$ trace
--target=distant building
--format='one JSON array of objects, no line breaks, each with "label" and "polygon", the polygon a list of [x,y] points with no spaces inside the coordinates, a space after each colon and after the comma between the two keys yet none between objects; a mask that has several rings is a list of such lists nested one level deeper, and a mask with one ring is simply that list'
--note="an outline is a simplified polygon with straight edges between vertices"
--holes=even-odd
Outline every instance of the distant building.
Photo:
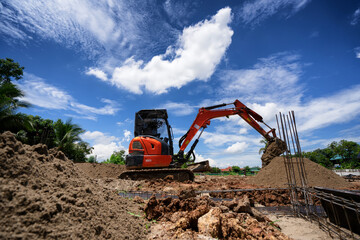
[{"label": "distant building", "polygon": [[259,172],[260,170],[260,168],[258,167],[253,167],[249,169],[249,170],[251,174],[255,174]]},{"label": "distant building", "polygon": [[223,172],[231,172],[232,171],[232,167],[228,167],[224,169],[220,169],[222,173]]},{"label": "distant building", "polygon": [[335,155],[335,156],[330,159],[330,160],[332,163],[334,167],[340,167],[340,164],[343,159],[342,158],[340,155]]}]

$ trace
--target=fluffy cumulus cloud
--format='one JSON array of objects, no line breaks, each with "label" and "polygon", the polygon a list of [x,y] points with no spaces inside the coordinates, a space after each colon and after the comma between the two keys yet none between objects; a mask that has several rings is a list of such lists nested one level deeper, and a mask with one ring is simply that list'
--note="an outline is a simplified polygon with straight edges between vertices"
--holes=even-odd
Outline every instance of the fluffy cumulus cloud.
[{"label": "fluffy cumulus cloud", "polygon": [[149,92],[157,94],[161,94],[166,92],[171,88],[180,88],[190,82],[196,80],[206,81],[213,73],[223,57],[230,43],[233,32],[228,25],[231,21],[231,8],[223,8],[214,16],[209,20],[202,21],[195,25],[185,28],[179,38],[176,46],[169,46],[165,54],[155,56],[147,63],[141,60],[136,60],[132,57],[127,59],[124,64],[120,67],[115,68],[111,78],[107,81],[113,85],[136,94],[142,94],[144,89]]},{"label": "fluffy cumulus cloud", "polygon": [[230,153],[241,153],[245,151],[248,146],[249,145],[245,142],[237,142],[233,144],[226,149],[225,152]]},{"label": "fluffy cumulus cloud", "polygon": [[97,160],[100,161],[104,161],[109,158],[114,151],[126,150],[128,149],[122,145],[128,142],[129,142],[131,135],[130,131],[126,130],[123,131],[123,136],[119,137],[112,136],[106,133],[105,133],[98,131],[87,131],[81,136],[83,140],[90,142],[93,148],[92,154],[91,155],[97,156]]},{"label": "fluffy cumulus cloud", "polygon": [[81,115],[79,116],[68,114],[68,116],[92,119],[96,119],[96,115],[114,115],[119,109],[118,105],[115,101],[107,99],[101,99],[105,106],[98,108],[90,106],[80,103],[65,91],[50,84],[46,83],[44,79],[31,74],[25,73],[24,78],[21,82],[20,88],[24,91],[25,95],[22,100],[26,101],[34,105],[42,108],[60,110],[67,110],[72,111]]},{"label": "fluffy cumulus cloud", "polygon": [[282,9],[289,8],[292,10],[290,14],[292,14],[298,11],[312,0],[256,0],[254,1],[247,1],[242,7],[238,13],[239,16],[242,21],[247,24],[257,24],[262,21],[278,12]]}]

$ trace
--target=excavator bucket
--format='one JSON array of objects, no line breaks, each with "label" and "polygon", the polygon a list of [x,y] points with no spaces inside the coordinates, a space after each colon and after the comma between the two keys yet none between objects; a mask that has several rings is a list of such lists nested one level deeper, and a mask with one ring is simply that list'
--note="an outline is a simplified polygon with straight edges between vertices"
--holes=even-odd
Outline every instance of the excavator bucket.
[{"label": "excavator bucket", "polygon": [[286,151],[287,147],[285,142],[278,138],[274,138],[274,140],[270,142],[266,149],[265,150],[261,158],[262,162],[262,167],[264,167],[268,165],[271,161],[274,158],[281,155],[282,153]]},{"label": "excavator bucket", "polygon": [[191,164],[188,165],[187,169],[191,170],[193,172],[206,172],[211,170],[209,163],[209,161],[207,160],[205,161],[199,162]]}]

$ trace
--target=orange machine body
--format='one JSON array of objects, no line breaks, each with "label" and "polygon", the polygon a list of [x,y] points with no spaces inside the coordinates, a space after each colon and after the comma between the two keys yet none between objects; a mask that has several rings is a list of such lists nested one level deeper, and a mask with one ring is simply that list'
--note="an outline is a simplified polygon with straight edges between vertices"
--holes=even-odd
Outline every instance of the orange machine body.
[{"label": "orange machine body", "polygon": [[129,147],[129,153],[133,156],[131,159],[132,163],[127,164],[129,169],[153,168],[157,168],[168,167],[172,161],[172,155],[170,155],[169,148],[168,144],[163,141],[162,140],[152,136],[137,136],[130,142]]}]

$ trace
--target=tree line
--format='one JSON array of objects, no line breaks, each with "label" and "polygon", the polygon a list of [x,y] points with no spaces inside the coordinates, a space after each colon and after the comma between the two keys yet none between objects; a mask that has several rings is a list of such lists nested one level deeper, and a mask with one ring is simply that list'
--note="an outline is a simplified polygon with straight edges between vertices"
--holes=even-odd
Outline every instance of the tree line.
[{"label": "tree line", "polygon": [[89,144],[81,139],[80,135],[85,132],[79,125],[72,123],[71,119],[64,122],[60,119],[55,122],[49,119],[44,119],[39,116],[33,116],[18,112],[18,108],[27,108],[32,105],[20,99],[25,95],[14,82],[19,80],[22,78],[24,68],[12,59],[7,58],[5,59],[0,59],[0,133],[7,131],[15,133],[17,139],[26,144],[33,145],[41,143],[42,144],[46,144],[48,148],[56,148],[61,151],[70,159],[76,162],[83,162],[87,160],[86,156],[91,153],[92,149]]},{"label": "tree line", "polygon": [[[360,168],[360,161],[359,157],[360,151],[360,145],[352,141],[342,140],[338,142],[334,141],[325,148],[321,149],[320,148],[313,151],[305,152],[304,151],[303,156],[325,167],[330,169],[334,167],[334,162],[338,162],[339,166],[337,168],[347,169],[351,169]],[[330,160],[332,159],[338,159],[336,160]]]}]

